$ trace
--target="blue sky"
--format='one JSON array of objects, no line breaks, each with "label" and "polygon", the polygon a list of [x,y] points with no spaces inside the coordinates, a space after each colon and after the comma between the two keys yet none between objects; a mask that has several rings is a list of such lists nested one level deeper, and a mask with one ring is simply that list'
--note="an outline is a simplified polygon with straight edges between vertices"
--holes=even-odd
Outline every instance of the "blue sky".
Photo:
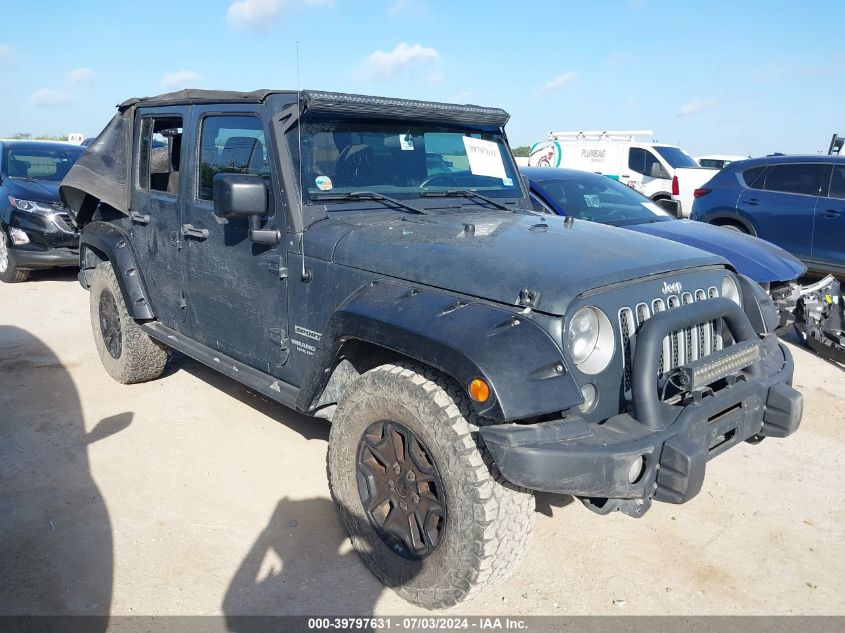
[{"label": "blue sky", "polygon": [[845,133],[845,50],[839,30],[845,21],[843,0],[726,2],[623,0],[602,2],[458,0],[92,0],[80,1],[4,2],[4,28],[0,38],[0,137],[17,132],[97,134],[122,100],[187,87],[245,90],[296,87],[296,40],[300,42],[301,87],[500,106],[512,113],[507,131],[513,146],[541,141],[550,130],[652,129],[660,141],[678,143],[693,153],[825,152],[832,132]]}]

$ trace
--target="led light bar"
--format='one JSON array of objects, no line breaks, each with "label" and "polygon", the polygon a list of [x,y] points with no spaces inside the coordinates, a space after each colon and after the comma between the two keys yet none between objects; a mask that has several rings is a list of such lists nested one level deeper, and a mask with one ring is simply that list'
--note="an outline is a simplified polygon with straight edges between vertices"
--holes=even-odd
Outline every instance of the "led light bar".
[{"label": "led light bar", "polygon": [[736,373],[760,360],[761,356],[760,342],[756,341],[743,341],[679,368],[674,380],[677,384],[690,391],[696,391],[719,380]]},{"label": "led light bar", "polygon": [[454,104],[351,94],[315,91],[304,91],[306,110],[330,112],[334,111],[375,116],[379,115],[389,117],[394,116],[409,119],[428,119],[433,118],[463,120],[486,124],[492,124],[503,127],[509,119],[509,114],[502,109],[472,105]]}]

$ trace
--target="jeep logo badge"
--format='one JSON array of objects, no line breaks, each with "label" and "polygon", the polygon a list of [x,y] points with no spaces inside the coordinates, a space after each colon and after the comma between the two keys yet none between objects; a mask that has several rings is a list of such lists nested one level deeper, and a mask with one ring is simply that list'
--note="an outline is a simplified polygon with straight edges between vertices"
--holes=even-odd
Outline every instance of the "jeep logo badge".
[{"label": "jeep logo badge", "polygon": [[676,294],[680,293],[683,287],[680,282],[674,282],[672,283],[664,282],[661,289],[663,294],[666,295],[671,293]]}]

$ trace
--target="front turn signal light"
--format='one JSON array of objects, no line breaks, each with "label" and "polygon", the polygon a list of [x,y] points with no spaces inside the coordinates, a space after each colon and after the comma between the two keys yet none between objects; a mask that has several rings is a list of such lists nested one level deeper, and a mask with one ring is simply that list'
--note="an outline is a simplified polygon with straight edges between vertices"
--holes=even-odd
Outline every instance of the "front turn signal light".
[{"label": "front turn signal light", "polygon": [[481,403],[486,402],[490,396],[490,387],[483,379],[477,378],[472,380],[468,390],[469,394],[474,401]]}]

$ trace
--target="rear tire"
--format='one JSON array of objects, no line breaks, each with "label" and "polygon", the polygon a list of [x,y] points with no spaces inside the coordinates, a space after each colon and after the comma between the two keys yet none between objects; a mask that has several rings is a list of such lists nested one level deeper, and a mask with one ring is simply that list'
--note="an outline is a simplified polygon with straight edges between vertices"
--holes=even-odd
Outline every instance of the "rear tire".
[{"label": "rear tire", "polygon": [[[503,480],[477,436],[477,427],[487,422],[473,413],[464,391],[440,373],[410,362],[380,366],[363,374],[344,392],[332,422],[327,460],[330,488],[354,547],[375,576],[409,602],[429,609],[444,608],[476,595],[486,587],[505,580],[525,556],[533,526],[534,495]],[[395,464],[381,464],[383,448],[398,446]],[[419,536],[425,552],[402,546],[409,541],[395,534]],[[438,501],[438,512],[422,504],[434,496]],[[425,483],[427,471],[437,485]],[[372,446],[382,447],[376,453],[368,452]],[[397,522],[389,520],[396,511]],[[399,429],[391,437],[389,429]],[[411,469],[421,474],[410,476]]]},{"label": "rear tire", "polygon": [[7,283],[19,283],[25,281],[30,276],[30,271],[18,269],[15,264],[13,252],[9,247],[9,243],[4,229],[0,225],[0,282]]},{"label": "rear tire", "polygon": [[98,265],[94,273],[90,290],[89,304],[91,321],[94,339],[102,364],[111,377],[122,384],[130,384],[148,381],[159,377],[163,372],[170,355],[170,349],[147,335],[127,311],[119,285],[111,264],[107,262]]}]

